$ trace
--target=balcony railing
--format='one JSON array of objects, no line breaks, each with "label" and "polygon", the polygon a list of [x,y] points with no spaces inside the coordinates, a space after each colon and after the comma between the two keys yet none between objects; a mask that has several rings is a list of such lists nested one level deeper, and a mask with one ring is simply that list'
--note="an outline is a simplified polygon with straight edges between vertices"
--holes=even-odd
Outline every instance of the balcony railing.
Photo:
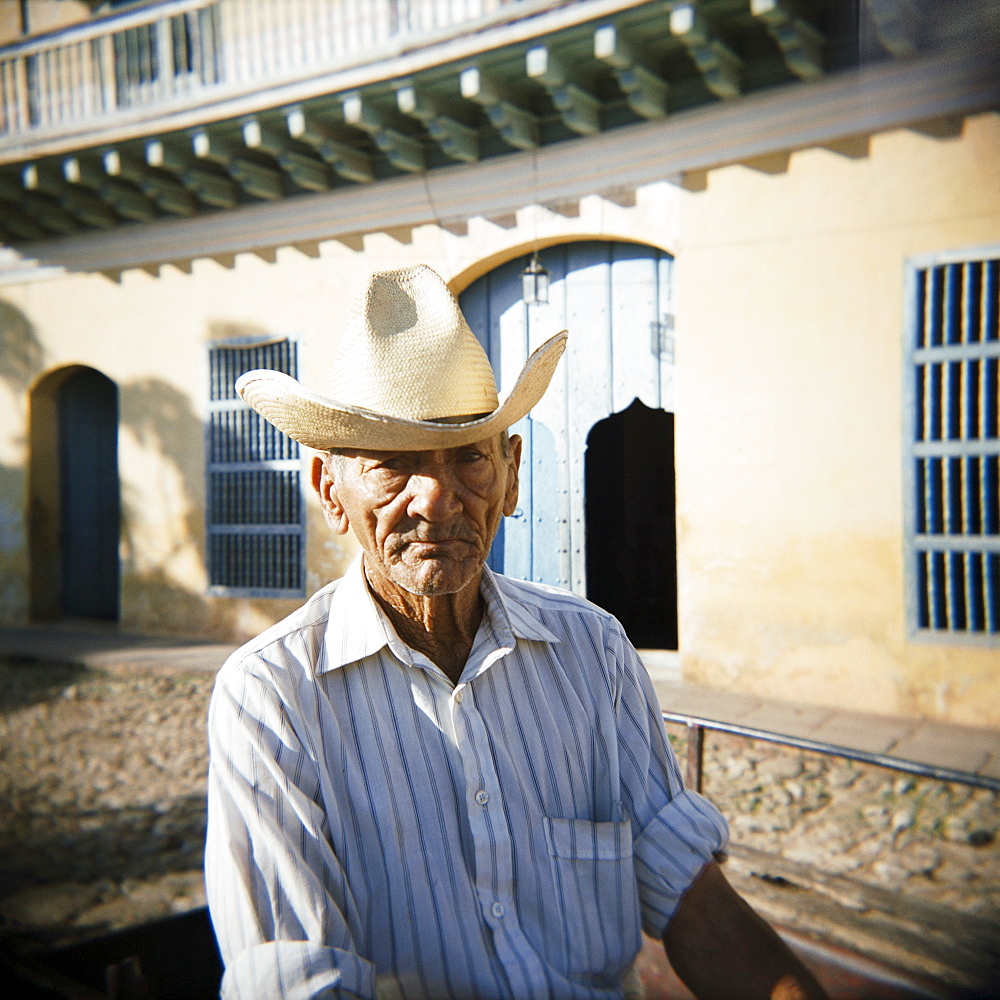
[{"label": "balcony railing", "polygon": [[[0,48],[0,140],[22,133],[55,132],[84,124],[111,123],[141,108],[148,117],[214,97],[242,93],[280,82],[376,60],[386,53],[486,20],[511,0],[170,0],[91,20],[75,27]],[[533,2],[530,7],[558,5]]]}]

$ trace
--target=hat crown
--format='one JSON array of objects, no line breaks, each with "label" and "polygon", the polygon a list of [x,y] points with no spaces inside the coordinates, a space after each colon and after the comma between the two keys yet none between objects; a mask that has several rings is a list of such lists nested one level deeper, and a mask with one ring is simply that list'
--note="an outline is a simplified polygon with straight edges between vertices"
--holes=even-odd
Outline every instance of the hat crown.
[{"label": "hat crown", "polygon": [[486,354],[465,320],[454,296],[438,274],[424,264],[402,269],[374,273],[364,294],[356,300],[345,325],[330,391],[333,400],[393,417],[415,420],[443,420],[493,412],[499,405],[496,383]]}]

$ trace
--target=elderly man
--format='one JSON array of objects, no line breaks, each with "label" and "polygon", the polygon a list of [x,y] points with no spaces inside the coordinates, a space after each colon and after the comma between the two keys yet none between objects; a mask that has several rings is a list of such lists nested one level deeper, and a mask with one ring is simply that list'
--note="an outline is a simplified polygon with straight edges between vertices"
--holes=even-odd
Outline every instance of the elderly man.
[{"label": "elderly man", "polygon": [[375,274],[347,321],[330,397],[320,396],[279,372],[249,371],[237,384],[243,398],[280,429],[320,453],[313,461],[313,483],[332,531],[355,534],[362,553],[342,579],[321,589],[301,609],[238,651],[220,671],[210,713],[211,762],[206,870],[210,908],[226,966],[224,998],[611,998],[624,996],[643,930],[662,938],[675,969],[700,997],[819,997],[820,989],[777,937],[731,890],[713,859],[726,845],[726,822],[711,804],[683,787],[649,680],[619,624],[606,612],[567,592],[498,576],[484,565],[501,518],[516,509],[521,441],[506,432],[544,393],[566,341],[560,333],[533,353],[510,394],[501,405],[488,361],[443,281],[427,267]]}]

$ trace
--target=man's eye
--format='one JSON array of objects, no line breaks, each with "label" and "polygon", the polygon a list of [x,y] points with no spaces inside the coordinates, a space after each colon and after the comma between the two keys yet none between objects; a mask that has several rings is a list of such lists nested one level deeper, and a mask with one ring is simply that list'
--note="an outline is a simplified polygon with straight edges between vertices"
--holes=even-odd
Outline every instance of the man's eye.
[{"label": "man's eye", "polygon": [[482,452],[475,449],[473,449],[462,453],[461,458],[462,462],[476,462],[484,457]]}]

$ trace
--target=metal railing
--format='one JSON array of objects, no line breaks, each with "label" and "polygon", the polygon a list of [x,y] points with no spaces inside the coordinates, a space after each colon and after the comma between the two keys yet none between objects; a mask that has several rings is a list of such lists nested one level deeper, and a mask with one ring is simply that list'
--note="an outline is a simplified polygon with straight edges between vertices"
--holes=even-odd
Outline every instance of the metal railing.
[{"label": "metal railing", "polygon": [[418,42],[487,17],[512,0],[168,0],[105,16],[56,32],[0,48],[0,137],[33,131],[53,131],[115,117],[139,107],[149,115],[198,102],[210,94],[248,91],[273,83],[370,61],[393,45]]},{"label": "metal railing", "polygon": [[703,787],[704,735],[706,730],[713,730],[793,748],[843,758],[933,779],[1000,791],[1000,779],[984,775],[924,763],[824,742],[691,715],[686,713],[663,711],[662,715],[665,722],[687,726],[685,783],[690,788],[700,792]]}]

